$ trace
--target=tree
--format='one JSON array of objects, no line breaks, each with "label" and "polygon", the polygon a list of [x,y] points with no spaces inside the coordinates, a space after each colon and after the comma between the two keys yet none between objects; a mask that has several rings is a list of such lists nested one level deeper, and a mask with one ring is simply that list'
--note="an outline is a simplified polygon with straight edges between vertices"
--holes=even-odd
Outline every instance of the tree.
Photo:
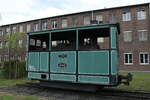
[{"label": "tree", "polygon": [[[14,33],[5,35],[4,39],[5,38],[7,42],[7,43],[4,44],[8,44],[2,47],[8,50],[8,61],[10,62],[13,55],[13,59],[15,62],[15,67],[16,65],[15,69],[16,67],[15,72],[15,78],[18,78],[16,77],[18,72],[18,71],[17,67],[18,69],[17,64],[18,66],[17,59],[18,61],[18,56],[22,47],[23,47],[23,45],[19,45],[19,41],[21,38],[21,40],[25,37],[25,33],[23,32],[18,32]],[[9,71],[13,70],[11,68],[11,63],[9,63],[9,69],[10,67]],[[11,74],[9,74],[9,78],[11,78]]]}]

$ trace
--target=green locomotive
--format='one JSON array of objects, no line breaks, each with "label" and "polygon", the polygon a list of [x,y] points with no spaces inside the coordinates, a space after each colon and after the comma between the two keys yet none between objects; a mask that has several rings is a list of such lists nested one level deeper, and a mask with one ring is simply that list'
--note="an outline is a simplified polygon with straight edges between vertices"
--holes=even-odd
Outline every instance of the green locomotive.
[{"label": "green locomotive", "polygon": [[119,60],[118,39],[119,29],[118,24],[105,24],[103,25],[95,25],[80,27],[71,28],[57,29],[28,33],[28,53],[27,66],[28,78],[33,79],[40,80],[41,84],[52,87],[65,88],[75,88],[82,87],[85,89],[101,86],[116,86],[123,82],[123,78],[128,80],[124,83],[129,83],[131,80],[131,75],[126,76],[122,76],[118,74]]}]

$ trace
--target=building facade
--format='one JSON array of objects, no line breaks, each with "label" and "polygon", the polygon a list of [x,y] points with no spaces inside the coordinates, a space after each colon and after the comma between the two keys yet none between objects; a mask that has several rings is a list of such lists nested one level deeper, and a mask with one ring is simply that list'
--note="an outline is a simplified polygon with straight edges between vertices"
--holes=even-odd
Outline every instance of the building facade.
[{"label": "building facade", "polygon": [[[7,48],[2,48],[3,46],[8,44],[7,43],[8,41],[3,37],[8,34],[12,34],[16,32],[31,32],[36,31],[47,30],[65,28],[69,28],[82,26],[86,26],[91,24],[91,21],[95,20],[100,24],[108,24],[119,23],[120,27],[119,42],[120,62],[120,70],[123,71],[150,71],[150,56],[149,58],[150,52],[150,6],[149,2],[144,4],[133,5],[127,6],[111,8],[108,8],[90,11],[76,13],[58,16],[56,16],[45,18],[27,21],[25,22],[16,23],[7,25],[0,26],[0,62],[2,62],[8,60],[8,52]],[[18,40],[18,44],[23,46],[18,55],[18,59],[23,60],[26,58],[27,38],[25,38],[26,36],[23,38]],[[12,52],[12,58],[13,60],[13,56],[14,52]]]}]

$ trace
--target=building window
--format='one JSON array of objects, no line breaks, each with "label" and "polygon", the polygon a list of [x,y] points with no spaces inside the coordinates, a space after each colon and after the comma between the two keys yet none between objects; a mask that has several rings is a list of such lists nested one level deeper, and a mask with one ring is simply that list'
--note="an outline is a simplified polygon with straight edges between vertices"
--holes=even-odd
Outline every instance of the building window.
[{"label": "building window", "polygon": [[31,25],[29,23],[27,26],[27,32],[30,32],[31,30]]},{"label": "building window", "polygon": [[109,15],[109,22],[111,23],[115,23],[116,21],[116,14],[113,13]]},{"label": "building window", "polygon": [[8,28],[10,27],[6,28],[6,34],[10,34],[10,28]]},{"label": "building window", "polygon": [[56,21],[52,21],[51,27],[52,29],[56,29],[58,26],[58,22]]},{"label": "building window", "polygon": [[139,41],[147,41],[148,37],[148,33],[147,30],[138,30],[139,37]]},{"label": "building window", "polygon": [[132,40],[132,31],[124,31],[124,42],[131,42]]},{"label": "building window", "polygon": [[140,53],[139,58],[141,66],[142,65],[150,64],[149,63],[149,54],[147,53]]},{"label": "building window", "polygon": [[133,54],[131,53],[124,53],[124,64],[130,65],[133,64]]},{"label": "building window", "polygon": [[16,33],[17,32],[17,28],[15,27],[12,28],[12,33]]},{"label": "building window", "polygon": [[3,34],[3,30],[0,30],[0,36],[4,35]]},{"label": "building window", "polygon": [[23,32],[23,26],[21,26],[23,25],[19,26],[19,32]]},{"label": "building window", "polygon": [[42,25],[42,30],[47,30],[48,26],[48,23],[47,22],[43,22]]},{"label": "building window", "polygon": [[18,43],[20,47],[22,47],[23,41],[24,40],[19,40]]},{"label": "building window", "polygon": [[72,16],[72,24],[73,26],[77,26],[78,22],[78,18],[74,16],[73,18]]},{"label": "building window", "polygon": [[102,24],[103,22],[103,16],[99,14],[97,16],[96,14],[96,19],[100,25],[101,22]]},{"label": "building window", "polygon": [[8,41],[4,41],[3,44],[4,46],[8,47]]},{"label": "building window", "polygon": [[3,45],[1,41],[0,42],[0,47],[1,49]]},{"label": "building window", "polygon": [[22,60],[21,57],[22,56],[18,56],[17,58],[20,62]]},{"label": "building window", "polygon": [[9,56],[8,55],[4,55],[4,61],[8,61],[9,60]]},{"label": "building window", "polygon": [[122,20],[125,21],[130,21],[131,19],[131,13],[129,12],[124,12],[122,15]]},{"label": "building window", "polygon": [[2,56],[0,54],[0,63],[2,63]]},{"label": "building window", "polygon": [[39,29],[39,24],[37,23],[35,24],[34,25],[34,31],[38,31]]},{"label": "building window", "polygon": [[84,25],[90,25],[90,16],[85,16],[84,19]]},{"label": "building window", "polygon": [[62,28],[64,28],[68,26],[68,24],[67,19],[62,19]]},{"label": "building window", "polygon": [[145,10],[141,10],[137,12],[137,18],[138,20],[142,20],[146,19],[146,11]]}]

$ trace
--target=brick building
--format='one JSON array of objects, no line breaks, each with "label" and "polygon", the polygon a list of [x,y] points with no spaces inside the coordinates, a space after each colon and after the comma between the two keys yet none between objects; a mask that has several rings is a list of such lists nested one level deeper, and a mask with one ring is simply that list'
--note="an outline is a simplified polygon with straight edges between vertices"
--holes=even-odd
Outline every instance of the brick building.
[{"label": "brick building", "polygon": [[[30,32],[37,31],[54,29],[67,28],[82,26],[86,25],[86,26],[91,24],[91,20],[97,20],[98,24],[119,23],[120,25],[120,30],[121,32],[119,36],[119,40],[120,60],[120,70],[127,71],[150,71],[150,60],[149,58],[150,52],[150,6],[149,2],[144,4],[132,5],[120,7],[110,8],[101,9],[97,10],[81,12],[77,13],[63,15],[59,16],[55,16],[46,18],[39,19],[27,21],[25,22],[15,23],[7,25],[0,26],[0,62],[7,60],[8,60],[8,51],[5,47],[5,49],[2,48],[3,45],[7,45],[7,40],[3,39],[6,34],[12,34],[16,32]],[[18,55],[18,59],[25,59],[26,49],[26,38],[22,38],[24,39],[18,40],[18,44],[23,45],[21,51],[20,49],[20,54]]]}]

